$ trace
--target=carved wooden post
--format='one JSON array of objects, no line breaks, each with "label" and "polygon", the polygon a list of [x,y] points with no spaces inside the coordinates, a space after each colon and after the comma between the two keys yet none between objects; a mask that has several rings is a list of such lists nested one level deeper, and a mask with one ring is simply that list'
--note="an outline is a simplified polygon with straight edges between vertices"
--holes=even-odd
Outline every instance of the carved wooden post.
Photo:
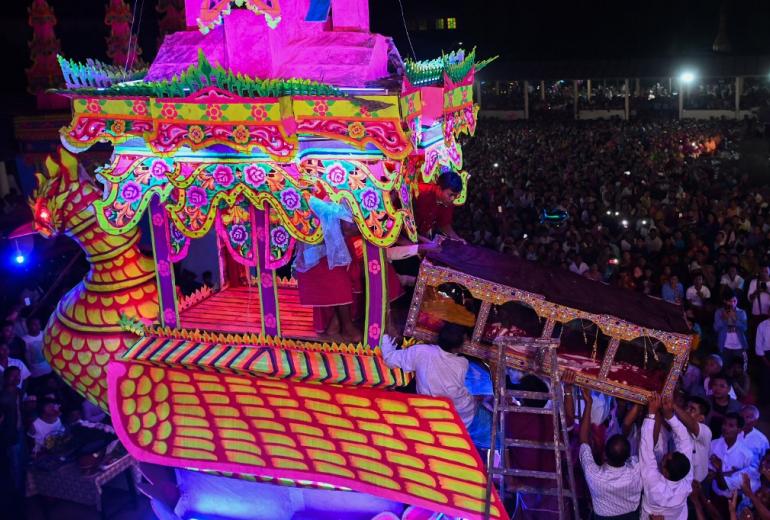
[{"label": "carved wooden post", "polygon": [[150,203],[150,222],[151,236],[156,267],[156,276],[159,300],[159,316],[161,325],[174,328],[178,326],[179,318],[173,267],[171,257],[168,216],[158,196],[154,194]]},{"label": "carved wooden post", "polygon": [[260,302],[262,333],[269,336],[280,336],[280,320],[277,291],[277,282],[274,270],[266,267],[266,260],[270,245],[265,239],[269,240],[267,230],[267,215],[264,209],[258,209],[252,206],[250,210],[251,215],[255,259],[255,264],[260,295]]},{"label": "carved wooden post", "polygon": [[388,297],[387,290],[387,263],[384,249],[364,240],[364,262],[366,286],[366,312],[364,332],[364,341],[371,349],[379,346],[387,324]]}]

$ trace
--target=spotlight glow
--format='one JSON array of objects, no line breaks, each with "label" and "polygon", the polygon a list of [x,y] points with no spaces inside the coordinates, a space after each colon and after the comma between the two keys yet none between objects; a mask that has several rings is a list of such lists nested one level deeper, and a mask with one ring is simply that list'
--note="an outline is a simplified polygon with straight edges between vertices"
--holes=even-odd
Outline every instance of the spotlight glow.
[{"label": "spotlight glow", "polygon": [[14,259],[17,264],[22,264],[25,262],[25,258],[24,255],[20,254],[17,254]]},{"label": "spotlight glow", "polygon": [[680,75],[680,79],[683,83],[687,83],[687,84],[691,83],[695,80],[695,76],[694,72],[690,71],[685,71]]}]

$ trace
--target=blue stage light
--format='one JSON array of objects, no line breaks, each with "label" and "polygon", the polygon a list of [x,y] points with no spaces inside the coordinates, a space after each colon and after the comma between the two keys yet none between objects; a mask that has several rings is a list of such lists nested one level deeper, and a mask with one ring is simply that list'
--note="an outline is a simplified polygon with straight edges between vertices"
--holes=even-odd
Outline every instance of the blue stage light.
[{"label": "blue stage light", "polygon": [[19,264],[19,265],[24,263],[26,259],[24,255],[22,254],[17,254],[14,259],[17,264]]}]

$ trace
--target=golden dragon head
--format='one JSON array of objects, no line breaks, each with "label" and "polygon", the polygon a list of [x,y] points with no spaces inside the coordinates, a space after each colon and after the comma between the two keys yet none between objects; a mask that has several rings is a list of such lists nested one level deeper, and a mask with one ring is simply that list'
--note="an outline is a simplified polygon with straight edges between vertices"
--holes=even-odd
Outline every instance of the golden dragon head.
[{"label": "golden dragon head", "polygon": [[46,173],[36,173],[36,188],[29,202],[33,214],[35,230],[47,238],[66,231],[68,224],[68,218],[87,208],[99,194],[86,176],[81,177],[76,157],[64,149],[59,148],[59,158],[49,155],[45,161]]}]

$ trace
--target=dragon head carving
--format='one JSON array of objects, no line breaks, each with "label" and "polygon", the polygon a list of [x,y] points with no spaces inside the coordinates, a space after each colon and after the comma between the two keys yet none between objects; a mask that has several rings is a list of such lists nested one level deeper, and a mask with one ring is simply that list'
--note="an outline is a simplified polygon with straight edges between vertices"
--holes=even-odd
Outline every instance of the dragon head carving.
[{"label": "dragon head carving", "polygon": [[29,202],[33,214],[35,230],[47,238],[55,236],[66,231],[71,217],[88,207],[98,196],[98,192],[86,175],[81,175],[76,157],[64,149],[60,148],[58,157],[48,156],[45,162],[46,173],[36,173],[36,188]]}]

